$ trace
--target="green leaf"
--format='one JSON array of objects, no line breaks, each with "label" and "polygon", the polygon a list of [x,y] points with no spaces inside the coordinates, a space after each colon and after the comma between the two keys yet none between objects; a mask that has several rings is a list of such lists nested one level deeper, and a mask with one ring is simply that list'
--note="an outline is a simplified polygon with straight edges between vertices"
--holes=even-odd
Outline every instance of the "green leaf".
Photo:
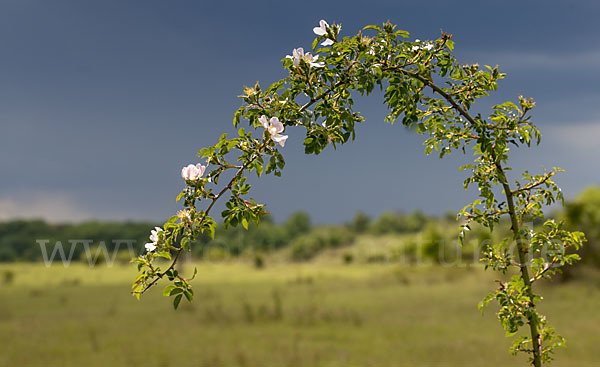
[{"label": "green leaf", "polygon": [[312,44],[312,49],[314,50],[316,47],[319,41],[319,38],[315,38]]},{"label": "green leaf", "polygon": [[235,113],[234,116],[233,123],[237,128],[237,126],[240,122],[242,114],[244,110],[244,107],[240,107]]},{"label": "green leaf", "polygon": [[170,286],[166,286],[163,291],[163,296],[167,296],[167,297],[171,295],[171,291],[172,291],[177,288],[173,285],[168,285]]},{"label": "green leaf", "polygon": [[198,271],[197,272],[197,267],[194,267],[194,271],[192,277],[188,280],[190,281],[194,279],[195,279],[196,276]]},{"label": "green leaf", "polygon": [[169,251],[163,251],[159,253],[158,252],[157,256],[160,257],[164,258],[168,260],[171,260],[171,255]]},{"label": "green leaf", "polygon": [[368,25],[364,27],[363,30],[367,30],[369,29],[376,30],[381,32],[381,28],[377,25]]},{"label": "green leaf", "polygon": [[169,294],[169,296],[171,296],[182,293],[183,291],[183,289],[181,288],[176,287],[178,286],[172,286],[174,287]]},{"label": "green leaf", "polygon": [[182,238],[180,243],[181,249],[182,247],[185,251],[189,251],[191,250],[190,243],[190,238],[186,236]]},{"label": "green leaf", "polygon": [[173,306],[175,310],[177,309],[180,303],[182,298],[182,294],[180,294],[176,296],[173,301]]}]

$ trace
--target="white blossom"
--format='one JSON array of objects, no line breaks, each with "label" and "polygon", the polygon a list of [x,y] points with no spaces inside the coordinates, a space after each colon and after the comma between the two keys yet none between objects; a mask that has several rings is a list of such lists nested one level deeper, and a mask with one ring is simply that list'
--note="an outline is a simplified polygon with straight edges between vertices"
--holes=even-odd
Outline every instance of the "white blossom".
[{"label": "white blossom", "polygon": [[274,141],[279,144],[283,147],[288,137],[287,135],[283,135],[279,134],[284,131],[284,125],[279,121],[277,117],[272,117],[269,121],[265,115],[262,115],[259,119],[259,121],[262,125],[269,133]]},{"label": "white blossom", "polygon": [[434,47],[433,43],[429,42],[422,42],[421,40],[417,39],[415,39],[416,46],[415,44],[411,49],[413,51],[418,51],[422,49],[429,51]]},{"label": "white blossom", "polygon": [[[329,27],[328,23],[324,20],[320,20],[319,25],[319,27],[314,27],[313,30],[314,33],[319,36],[326,36],[327,34],[327,28]],[[334,41],[328,38],[321,43],[322,46],[327,46],[331,45],[335,42]]]},{"label": "white blossom", "polygon": [[190,224],[193,224],[193,222],[191,218],[190,213],[187,209],[183,210],[180,210],[176,213],[182,223],[184,223],[184,221]]},{"label": "white blossom", "polygon": [[275,135],[277,136],[272,136],[272,138],[275,142],[279,144],[280,144],[283,148],[288,137],[287,135]]},{"label": "white blossom", "polygon": [[164,230],[163,229],[159,227],[155,227],[155,229],[153,230],[151,230],[151,234],[149,237],[149,238],[153,243],[157,243],[159,239],[159,233],[164,232]]},{"label": "white blossom", "polygon": [[313,55],[309,52],[305,53],[302,47],[294,49],[293,48],[292,55],[287,55],[286,58],[292,59],[294,67],[298,66],[301,60],[303,60],[308,63],[312,67],[323,67],[326,65],[322,62],[317,62],[319,55]]},{"label": "white blossom", "polygon": [[148,252],[152,252],[153,251],[157,248],[159,240],[160,240],[159,235],[160,233],[165,231],[163,229],[159,227],[155,227],[151,232],[149,238],[151,242],[144,244],[145,248]]}]

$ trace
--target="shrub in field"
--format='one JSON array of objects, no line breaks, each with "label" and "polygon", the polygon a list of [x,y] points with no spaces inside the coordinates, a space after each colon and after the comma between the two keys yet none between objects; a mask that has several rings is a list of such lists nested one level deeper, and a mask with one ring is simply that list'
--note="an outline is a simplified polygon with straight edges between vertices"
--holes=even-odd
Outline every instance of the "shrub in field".
[{"label": "shrub in field", "polygon": [[300,211],[293,214],[289,216],[284,225],[288,234],[288,238],[293,238],[306,233],[310,231],[311,227],[311,223],[310,218],[308,214]]},{"label": "shrub in field", "polygon": [[8,285],[12,284],[15,278],[15,272],[11,270],[4,270],[2,273],[2,281],[4,285]]},{"label": "shrub in field", "polygon": [[297,261],[304,261],[309,260],[316,256],[324,247],[324,244],[320,238],[316,236],[305,235],[297,238],[291,245],[291,252],[290,256],[292,260]]},{"label": "shrub in field", "polygon": [[[236,137],[229,138],[224,133],[215,145],[199,150],[202,161],[183,168],[181,173],[186,185],[179,197],[185,208],[151,233],[146,253],[134,260],[138,265],[139,275],[133,285],[133,293],[138,297],[164,277],[173,282],[162,291],[164,295],[172,297],[176,308],[184,297],[191,301],[194,295],[190,282],[174,269],[178,259],[203,232],[214,236],[217,225],[210,213],[218,200],[227,197],[223,213],[224,226],[248,228],[250,222],[258,223],[267,210],[251,198],[247,174],[281,174],[285,164],[282,153],[288,137],[285,130],[287,126],[305,127],[304,151],[308,154],[318,154],[327,147],[347,143],[355,138],[355,125],[364,119],[353,107],[355,96],[369,94],[376,88],[384,90],[384,102],[388,109],[387,121],[400,121],[425,137],[425,154],[436,153],[441,158],[453,152],[473,151],[473,163],[461,167],[468,175],[463,188],[476,185],[480,197],[461,211],[462,222],[459,240],[463,241],[473,222],[492,230],[502,224],[501,218],[510,219],[510,235],[499,242],[486,244],[482,259],[489,268],[502,272],[514,269],[517,274],[485,298],[482,307],[494,299],[499,303],[498,318],[508,335],[514,335],[524,326],[528,333],[517,338],[511,350],[528,354],[532,364],[537,367],[551,360],[556,347],[563,345],[563,341],[537,310],[541,297],[533,291],[533,284],[579,259],[570,249],[578,249],[584,241],[583,233],[566,231],[561,223],[548,219],[541,230],[530,229],[523,223],[544,218],[543,207],[563,199],[562,192],[552,180],[558,168],[538,174],[525,173],[510,177],[509,154],[512,148],[540,143],[541,134],[531,122],[530,113],[535,104],[531,99],[519,97],[517,103],[507,102],[493,106],[487,117],[470,111],[475,102],[495,90],[504,75],[496,68],[459,63],[452,54],[454,46],[451,35],[443,33],[439,39],[431,41],[409,40],[409,34],[388,23],[366,27],[354,37],[341,37],[341,26],[323,21],[313,30],[317,35],[310,53],[299,46],[281,61],[289,76],[263,89],[258,83],[242,92],[243,105],[234,114],[234,126],[239,127],[244,120],[249,128],[240,127]],[[164,257],[171,262],[165,269],[154,261]]]},{"label": "shrub in field", "polygon": [[255,268],[257,269],[261,269],[265,267],[265,262],[264,255],[260,253],[255,253],[253,257],[253,263]]},{"label": "shrub in field", "polygon": [[565,212],[566,222],[570,228],[574,228],[585,232],[589,242],[582,250],[581,254],[584,258],[583,261],[600,268],[600,187],[589,187],[582,192],[576,199],[571,202],[567,203]]},{"label": "shrub in field", "polygon": [[359,211],[355,215],[353,219],[345,226],[356,233],[363,233],[367,231],[371,223],[371,219],[368,215],[364,213]]},{"label": "shrub in field", "polygon": [[312,231],[311,233],[297,237],[291,244],[291,259],[297,261],[309,260],[317,255],[323,250],[329,248],[335,248],[352,244],[354,240],[354,236],[352,233],[341,228],[332,227],[330,228],[324,227]]},{"label": "shrub in field", "polygon": [[448,247],[448,243],[439,230],[435,225],[429,225],[425,230],[423,234],[423,255],[424,257],[432,260],[437,263],[449,262],[453,260],[448,258],[448,254],[452,254],[452,251],[446,247]]},{"label": "shrub in field", "polygon": [[410,214],[397,214],[389,211],[384,213],[371,224],[370,231],[375,234],[398,233],[412,233],[420,231],[426,226],[428,219],[423,213],[416,211]]}]

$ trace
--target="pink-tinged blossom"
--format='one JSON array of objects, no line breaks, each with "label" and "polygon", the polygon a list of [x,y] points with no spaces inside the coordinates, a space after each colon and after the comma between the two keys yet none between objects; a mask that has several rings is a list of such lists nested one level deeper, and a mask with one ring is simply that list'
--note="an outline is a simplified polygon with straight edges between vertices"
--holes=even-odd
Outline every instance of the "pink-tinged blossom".
[{"label": "pink-tinged blossom", "polygon": [[181,175],[184,180],[196,180],[200,178],[204,173],[206,169],[206,167],[200,164],[196,164],[196,165],[191,164],[187,166],[182,168]]},{"label": "pink-tinged blossom", "polygon": [[317,62],[319,56],[317,55],[313,56],[310,52],[306,53],[304,52],[303,48],[299,48],[293,49],[292,55],[288,55],[285,57],[293,60],[293,66],[297,67],[302,59],[303,60],[308,63],[312,67],[323,67],[326,65],[322,62]]},{"label": "pink-tinged blossom", "polygon": [[284,131],[284,125],[279,121],[277,117],[272,117],[269,121],[265,115],[262,115],[259,119],[259,121],[262,125],[268,132],[271,136],[272,140],[279,144],[283,147],[288,137],[287,135],[283,135],[279,134]]},{"label": "pink-tinged blossom", "polygon": [[[319,25],[319,27],[314,27],[313,30],[314,33],[319,36],[327,36],[327,28],[329,27],[328,23],[324,20],[320,20]],[[327,46],[331,45],[335,42],[334,41],[328,38],[320,44],[323,46]]]}]

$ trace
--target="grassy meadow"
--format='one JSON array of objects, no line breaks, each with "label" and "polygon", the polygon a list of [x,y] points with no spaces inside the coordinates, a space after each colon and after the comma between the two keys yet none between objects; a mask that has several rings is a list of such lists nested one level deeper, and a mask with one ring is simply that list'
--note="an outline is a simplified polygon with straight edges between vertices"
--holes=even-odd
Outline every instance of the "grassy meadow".
[{"label": "grassy meadow", "polygon": [[[178,311],[173,310],[169,299],[162,296],[160,287],[153,289],[138,301],[128,293],[136,269],[123,265],[90,267],[76,262],[66,269],[59,263],[47,268],[42,264],[0,264],[0,366],[359,366],[526,366],[523,357],[513,357],[507,352],[512,338],[506,338],[491,306],[483,316],[475,306],[495,284],[496,274],[478,267],[416,266],[357,263],[345,265],[325,255],[313,262],[298,264],[272,261],[262,269],[255,269],[250,262],[197,263],[198,275],[194,283],[196,296],[192,304],[183,302]],[[600,342],[600,283],[594,281],[542,285],[545,298],[542,308],[558,331],[567,338],[567,348],[559,349],[554,366],[599,366],[600,362],[597,346]],[[191,273],[194,265],[187,263],[184,270]]]}]

